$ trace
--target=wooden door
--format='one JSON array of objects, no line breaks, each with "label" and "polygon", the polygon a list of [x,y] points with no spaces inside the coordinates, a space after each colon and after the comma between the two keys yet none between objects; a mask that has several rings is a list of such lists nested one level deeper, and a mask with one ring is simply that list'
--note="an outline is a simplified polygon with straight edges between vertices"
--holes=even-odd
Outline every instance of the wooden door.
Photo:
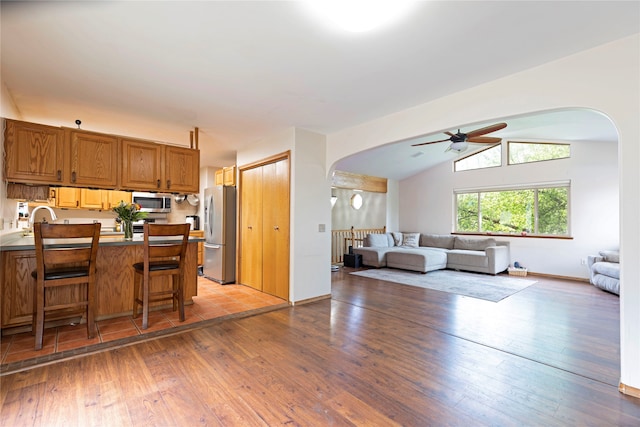
[{"label": "wooden door", "polygon": [[262,179],[262,168],[258,167],[242,171],[240,187],[241,212],[240,225],[241,244],[238,282],[255,288],[262,291],[263,248],[262,239],[262,208],[263,204]]},{"label": "wooden door", "polygon": [[163,145],[149,142],[127,139],[121,139],[122,158],[121,161],[121,187],[128,189],[142,191],[146,190],[151,191],[159,191],[162,187],[162,178],[161,169],[163,153]]},{"label": "wooden door", "polygon": [[182,147],[166,146],[165,149],[164,163],[165,177],[164,183],[166,191],[188,193],[199,193],[199,150],[196,150]]},{"label": "wooden door", "polygon": [[263,166],[263,291],[272,295],[288,300],[289,294],[289,166],[288,158]]},{"label": "wooden door", "polygon": [[5,179],[12,182],[23,182],[27,183],[40,182],[51,184],[55,183],[62,184],[65,178],[64,162],[65,142],[64,133],[60,128],[6,119],[5,136]]},{"label": "wooden door", "polygon": [[72,185],[94,187],[111,188],[116,187],[118,182],[119,156],[118,140],[115,136],[76,130],[67,130],[70,147],[71,163],[71,172],[70,181]]}]

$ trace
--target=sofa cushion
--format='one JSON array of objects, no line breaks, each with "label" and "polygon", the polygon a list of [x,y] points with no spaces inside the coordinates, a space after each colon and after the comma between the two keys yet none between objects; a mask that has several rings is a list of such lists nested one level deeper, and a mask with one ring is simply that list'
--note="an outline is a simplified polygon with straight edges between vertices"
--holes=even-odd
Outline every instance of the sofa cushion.
[{"label": "sofa cushion", "polygon": [[393,232],[391,233],[394,241],[394,245],[397,246],[402,246],[403,236],[401,232]]},{"label": "sofa cushion", "polygon": [[387,233],[385,234],[367,234],[363,243],[365,247],[386,247],[393,246],[392,237]]},{"label": "sofa cushion", "polygon": [[419,241],[420,233],[403,233],[403,235],[402,246],[407,247],[411,247],[415,248],[419,247]]},{"label": "sofa cushion", "polygon": [[484,268],[489,266],[489,260],[484,251],[472,250],[465,250],[455,249],[447,252],[447,265],[459,268],[466,266],[471,267],[482,267]]},{"label": "sofa cushion", "polygon": [[608,262],[619,263],[619,251],[600,251],[600,255],[604,258],[604,261]]},{"label": "sofa cushion", "polygon": [[594,274],[600,274],[617,279],[621,278],[620,277],[620,264],[611,262],[596,262],[591,267]]},{"label": "sofa cushion", "polygon": [[430,247],[448,249],[453,249],[454,245],[454,236],[448,235],[426,234],[421,234],[420,239],[420,246],[425,247]]},{"label": "sofa cushion", "polygon": [[455,236],[454,245],[454,249],[466,250],[477,251],[484,251],[488,247],[492,246],[496,246],[496,242],[494,238],[483,238],[479,239],[475,238],[468,238],[457,236]]}]

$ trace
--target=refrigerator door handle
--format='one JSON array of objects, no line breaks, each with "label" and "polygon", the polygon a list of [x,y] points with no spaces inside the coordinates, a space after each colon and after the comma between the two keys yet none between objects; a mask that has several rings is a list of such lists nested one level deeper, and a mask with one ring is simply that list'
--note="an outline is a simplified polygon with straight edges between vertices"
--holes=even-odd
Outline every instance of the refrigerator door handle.
[{"label": "refrigerator door handle", "polygon": [[216,249],[220,249],[221,247],[221,245],[212,244],[206,243],[205,242],[203,246],[206,248]]}]

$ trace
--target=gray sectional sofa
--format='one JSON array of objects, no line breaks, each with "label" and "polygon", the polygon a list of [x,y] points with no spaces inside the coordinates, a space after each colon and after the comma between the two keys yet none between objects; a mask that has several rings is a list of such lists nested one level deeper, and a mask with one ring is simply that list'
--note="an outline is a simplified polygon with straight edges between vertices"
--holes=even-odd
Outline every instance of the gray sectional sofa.
[{"label": "gray sectional sofa", "polygon": [[394,233],[370,234],[364,238],[363,247],[353,249],[354,253],[361,255],[363,265],[377,268],[384,267],[397,268],[425,273],[429,271],[446,268],[491,274],[495,275],[506,270],[510,263],[510,247],[508,241],[496,241],[493,237],[482,238],[422,233]]}]

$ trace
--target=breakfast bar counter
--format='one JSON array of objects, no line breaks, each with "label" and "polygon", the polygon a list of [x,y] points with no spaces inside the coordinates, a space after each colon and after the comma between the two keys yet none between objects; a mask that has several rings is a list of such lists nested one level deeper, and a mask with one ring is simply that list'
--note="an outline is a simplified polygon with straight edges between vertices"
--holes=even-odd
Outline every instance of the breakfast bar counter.
[{"label": "breakfast bar counter", "polygon": [[[125,240],[122,235],[101,236],[97,256],[96,307],[96,320],[131,315],[132,311],[134,273],[133,264],[143,260],[143,235],[134,235],[133,240]],[[22,330],[26,328],[30,329],[33,309],[33,291],[35,283],[31,273],[36,267],[34,237],[30,236],[24,237],[18,233],[3,235],[0,245],[1,260],[0,281],[2,296],[0,326],[4,334],[11,329]],[[197,295],[197,245],[205,239],[197,237],[190,237],[185,260],[186,264],[184,282],[185,304],[192,304],[192,298]],[[48,296],[52,302],[65,300],[69,296],[64,289],[53,289]],[[164,285],[169,289],[170,283],[168,279]]]}]

